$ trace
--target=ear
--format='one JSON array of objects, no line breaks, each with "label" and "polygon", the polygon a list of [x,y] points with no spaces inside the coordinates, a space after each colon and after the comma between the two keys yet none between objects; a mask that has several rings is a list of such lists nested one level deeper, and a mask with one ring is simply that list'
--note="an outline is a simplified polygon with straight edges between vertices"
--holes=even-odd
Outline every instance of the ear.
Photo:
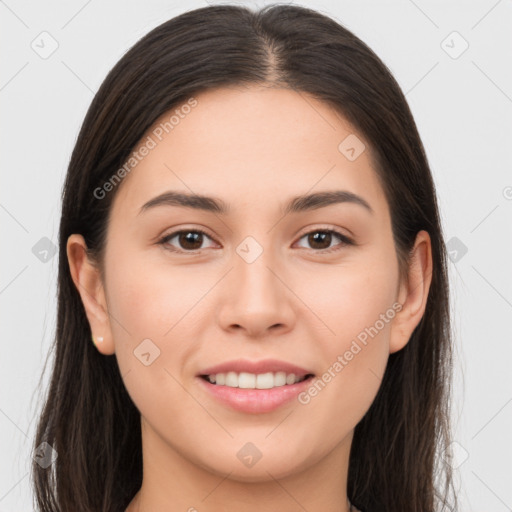
[{"label": "ear", "polygon": [[412,250],[411,259],[408,275],[410,279],[408,283],[400,283],[399,289],[398,302],[402,305],[402,309],[396,314],[391,327],[390,348],[390,353],[396,352],[402,349],[408,342],[414,330],[421,320],[425,312],[432,276],[432,264],[431,241],[428,232],[423,230],[417,233],[415,244]]},{"label": "ear", "polygon": [[111,355],[115,352],[108,310],[102,281],[99,269],[90,260],[87,255],[87,247],[82,235],[76,234],[71,234],[67,241],[67,254],[71,275],[74,283],[81,297],[89,323],[92,335],[94,336],[96,347],[103,355]]}]

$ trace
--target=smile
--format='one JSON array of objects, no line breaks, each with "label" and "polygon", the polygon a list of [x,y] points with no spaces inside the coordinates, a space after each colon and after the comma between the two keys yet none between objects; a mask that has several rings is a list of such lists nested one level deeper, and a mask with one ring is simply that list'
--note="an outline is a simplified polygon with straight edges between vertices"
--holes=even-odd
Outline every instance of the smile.
[{"label": "smile", "polygon": [[304,381],[313,374],[298,375],[281,371],[277,372],[269,372],[258,374],[243,372],[238,373],[231,371],[231,372],[206,375],[200,376],[204,379],[217,386],[225,386],[234,388],[251,389],[270,389],[294,384]]}]

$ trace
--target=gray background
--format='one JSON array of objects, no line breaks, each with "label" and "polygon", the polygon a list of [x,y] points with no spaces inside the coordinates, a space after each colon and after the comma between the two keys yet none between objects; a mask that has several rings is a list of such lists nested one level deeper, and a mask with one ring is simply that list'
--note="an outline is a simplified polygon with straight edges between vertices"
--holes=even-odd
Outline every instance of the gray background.
[{"label": "gray background", "polygon": [[[409,102],[422,136],[437,187],[444,232],[451,252],[450,271],[454,336],[456,345],[453,418],[458,492],[464,511],[512,511],[512,443],[512,388],[510,379],[512,298],[512,157],[510,151],[512,115],[511,0],[459,1],[329,1],[292,2],[311,7],[334,17],[373,48],[395,75]],[[18,2],[0,1],[0,46],[2,53],[2,72],[0,77],[1,131],[1,156],[0,219],[3,243],[0,253],[0,302],[2,350],[0,360],[0,512],[33,510],[29,476],[30,445],[42,399],[37,385],[55,328],[57,259],[48,249],[57,244],[61,186],[79,127],[96,90],[112,66],[132,44],[154,27],[186,10],[206,6],[206,2],[137,1],[79,1]],[[256,8],[268,2],[244,2]],[[59,44],[51,55],[44,54]]]}]

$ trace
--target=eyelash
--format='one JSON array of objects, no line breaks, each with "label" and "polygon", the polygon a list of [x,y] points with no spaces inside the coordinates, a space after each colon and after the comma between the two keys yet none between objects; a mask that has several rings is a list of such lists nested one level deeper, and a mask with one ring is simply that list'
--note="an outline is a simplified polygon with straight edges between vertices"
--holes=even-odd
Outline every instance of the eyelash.
[{"label": "eyelash", "polygon": [[[328,233],[333,234],[338,237],[342,242],[337,249],[336,246],[326,249],[320,250],[310,249],[314,252],[322,254],[334,252],[346,246],[355,245],[355,242],[351,239],[335,230],[331,229],[316,229],[305,233],[298,239],[300,240],[306,236],[313,233]],[[181,233],[200,233],[211,239],[213,239],[207,232],[199,228],[184,229],[178,230],[166,235],[159,239],[158,244],[165,246],[169,240],[170,240]],[[166,249],[172,252],[188,254],[196,254],[201,251],[201,249],[193,251],[187,250],[180,250],[178,249],[165,247]]]}]

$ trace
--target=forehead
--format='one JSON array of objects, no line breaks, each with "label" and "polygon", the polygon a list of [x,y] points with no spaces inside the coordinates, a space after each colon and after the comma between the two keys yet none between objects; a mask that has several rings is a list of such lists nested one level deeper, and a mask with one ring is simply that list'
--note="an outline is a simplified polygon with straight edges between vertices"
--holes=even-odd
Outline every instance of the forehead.
[{"label": "forehead", "polygon": [[[328,105],[302,92],[256,86],[239,86],[206,91],[193,97],[196,103],[184,102],[162,116],[142,138],[137,150],[145,144],[151,148],[131,169],[119,186],[112,210],[123,210],[123,216],[136,216],[144,202],[168,190],[174,190],[223,198],[233,212],[245,207],[260,208],[277,208],[290,197],[315,191],[341,188],[365,197],[375,209],[386,208],[385,200],[372,165],[369,146],[347,121]],[[353,147],[357,153],[350,153],[345,152]],[[184,109],[187,104],[195,106]]]}]

